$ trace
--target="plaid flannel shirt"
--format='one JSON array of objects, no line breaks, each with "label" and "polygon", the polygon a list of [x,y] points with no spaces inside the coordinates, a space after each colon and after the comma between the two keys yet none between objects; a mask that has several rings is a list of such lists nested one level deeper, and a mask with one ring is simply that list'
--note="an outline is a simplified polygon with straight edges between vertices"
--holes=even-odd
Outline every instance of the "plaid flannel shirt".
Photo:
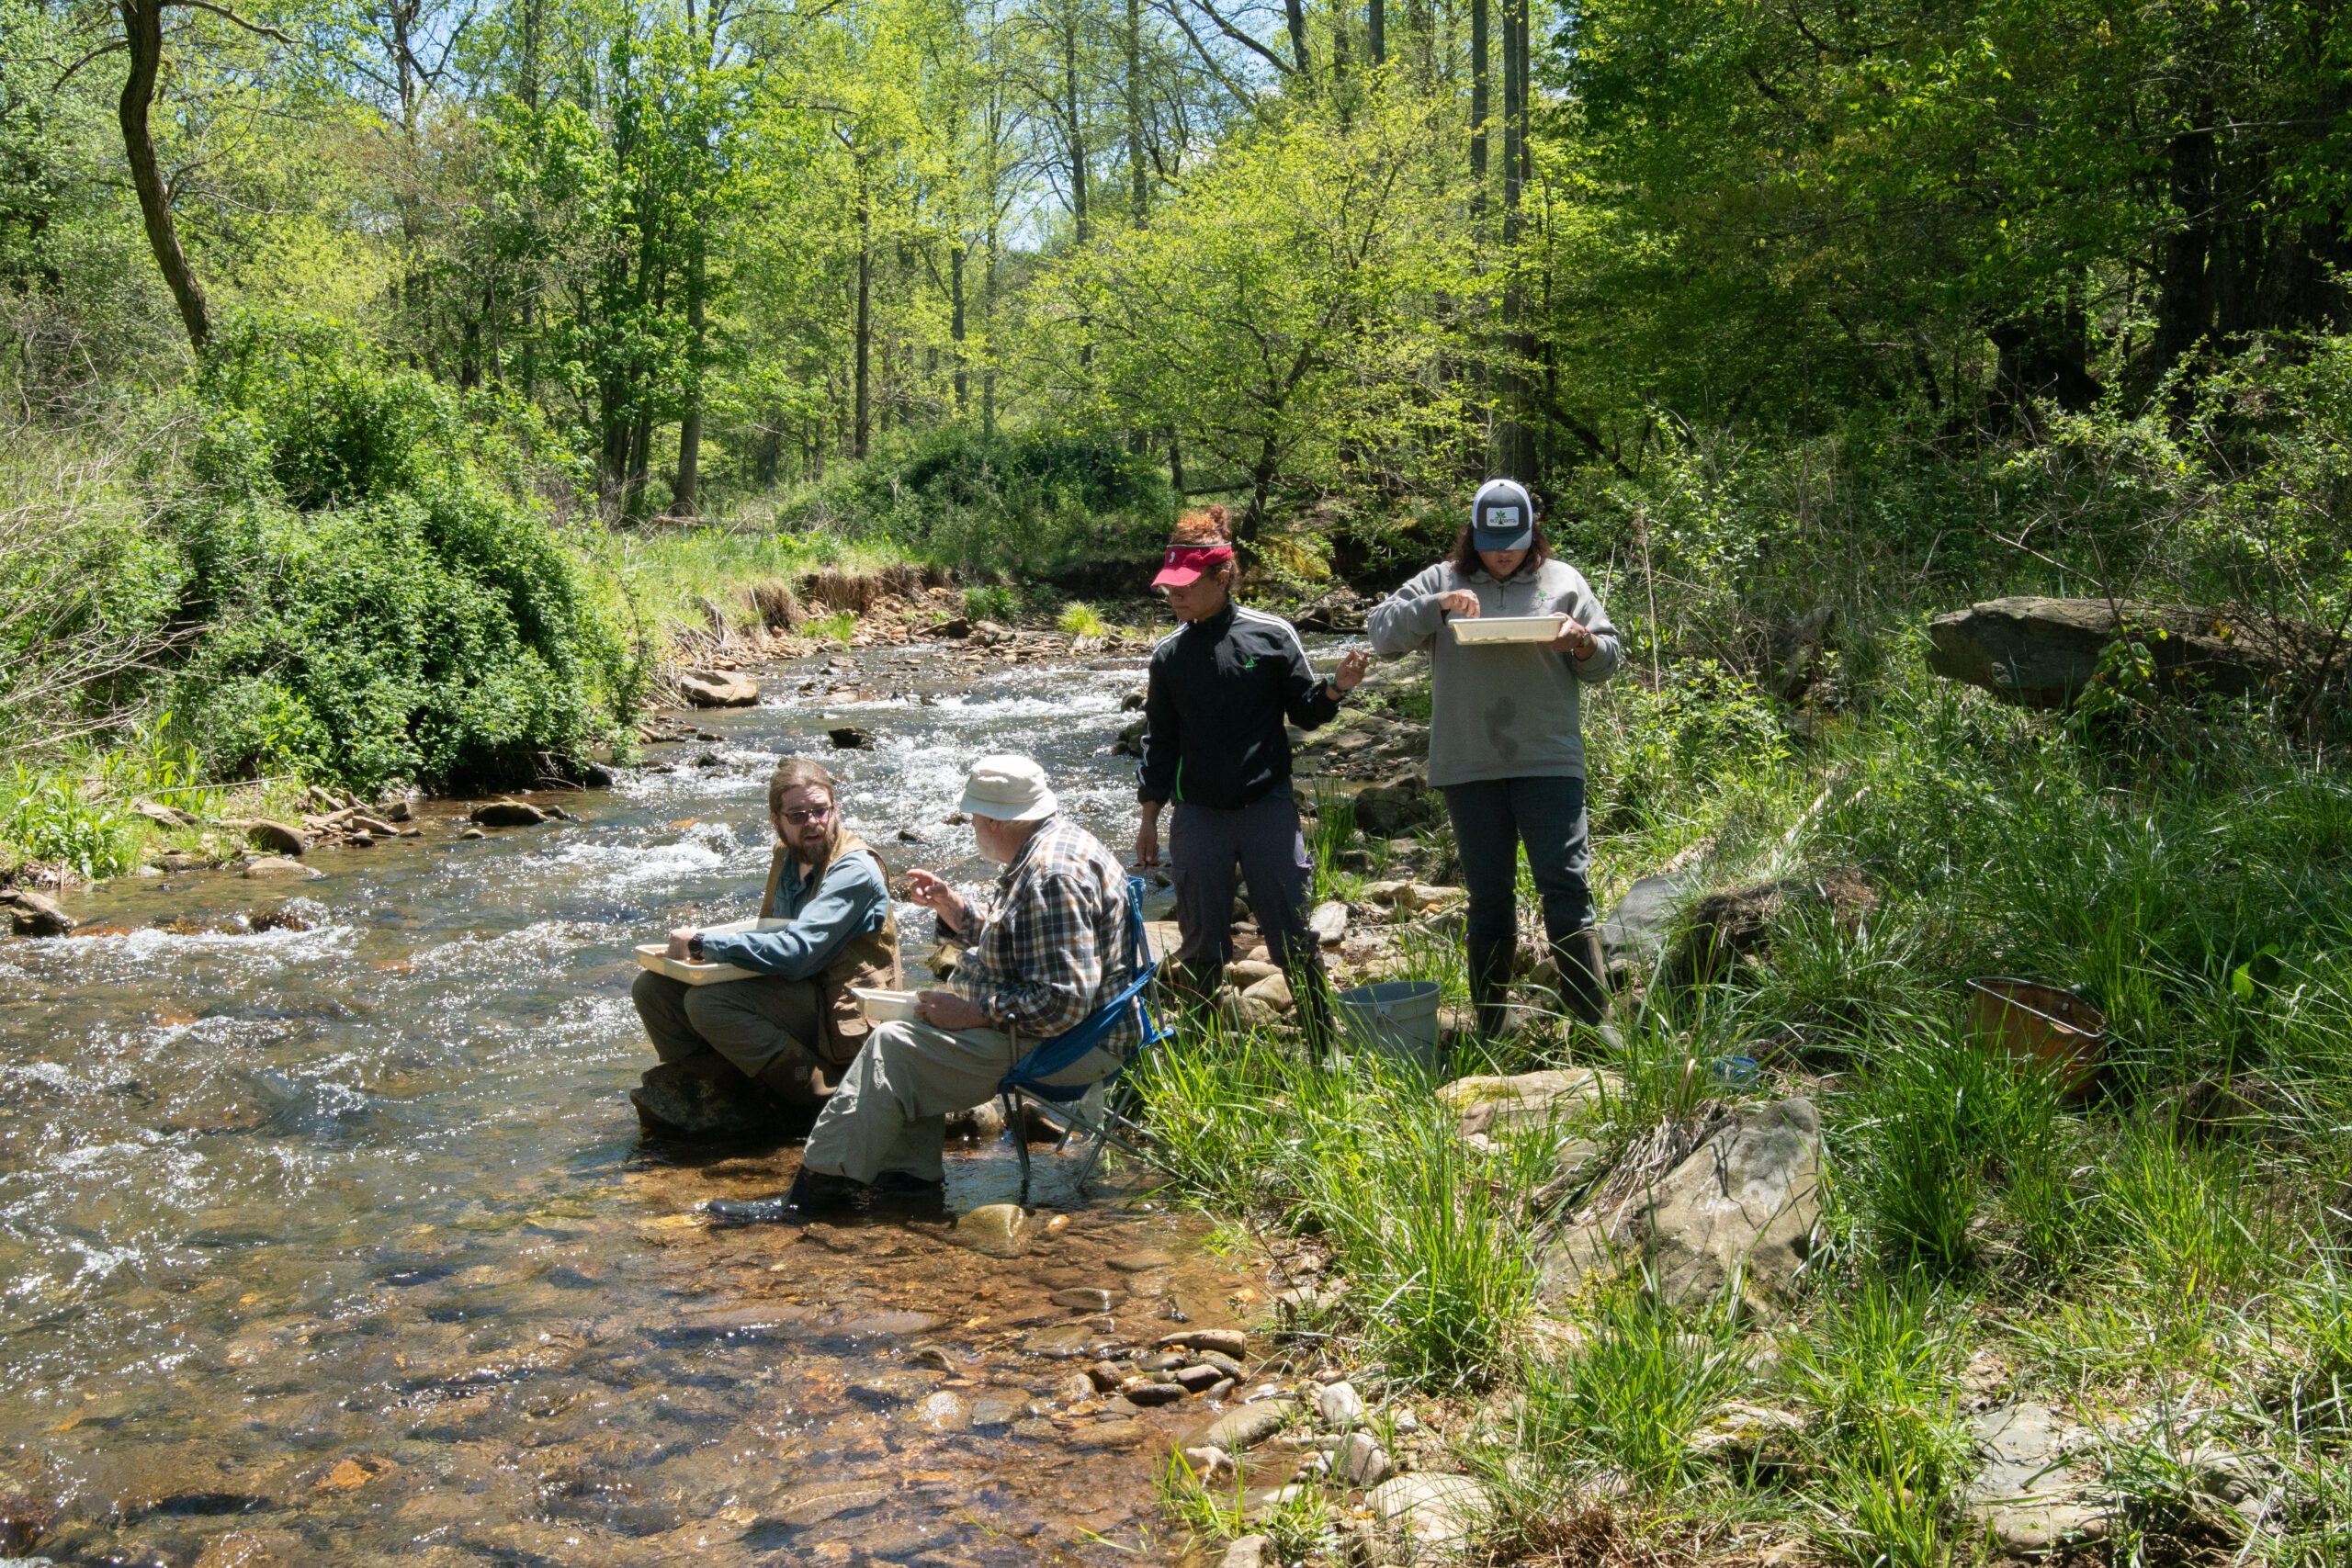
[{"label": "plaid flannel shirt", "polygon": [[[956,975],[956,987],[984,1009],[994,1025],[1036,1040],[1055,1036],[1077,1026],[1125,986],[1132,975],[1126,953],[1126,873],[1094,836],[1057,815],[1046,822],[1001,876],[993,893],[967,900],[971,919],[954,933],[967,944]],[[1121,1021],[1103,1040],[1104,1046],[1123,1052],[1138,1035],[1131,1017]]]}]

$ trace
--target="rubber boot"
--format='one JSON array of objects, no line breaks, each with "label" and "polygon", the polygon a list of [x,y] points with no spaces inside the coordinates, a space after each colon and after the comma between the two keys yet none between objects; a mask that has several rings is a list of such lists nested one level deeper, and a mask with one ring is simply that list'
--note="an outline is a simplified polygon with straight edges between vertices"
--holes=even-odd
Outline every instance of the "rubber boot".
[{"label": "rubber boot", "polygon": [[1516,947],[1516,934],[1495,938],[1472,935],[1467,938],[1467,973],[1470,994],[1476,1010],[1479,1035],[1489,1041],[1500,1040],[1510,1023],[1507,997]]},{"label": "rubber boot", "polygon": [[845,1177],[801,1168],[785,1194],[755,1200],[714,1200],[706,1205],[705,1213],[712,1227],[726,1228],[798,1220],[850,1211],[869,1190],[865,1184]]},{"label": "rubber boot", "polygon": [[1563,1006],[1572,1020],[1589,1028],[1599,1028],[1605,1014],[1609,998],[1605,964],[1596,931],[1587,928],[1552,944],[1552,955],[1560,974]]}]

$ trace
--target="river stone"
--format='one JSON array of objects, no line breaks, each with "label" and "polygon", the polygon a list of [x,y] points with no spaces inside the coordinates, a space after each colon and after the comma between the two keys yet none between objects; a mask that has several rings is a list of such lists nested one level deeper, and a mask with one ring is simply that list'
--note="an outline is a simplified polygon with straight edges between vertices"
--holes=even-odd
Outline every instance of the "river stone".
[{"label": "river stone", "polygon": [[9,908],[12,931],[18,936],[36,937],[60,936],[70,933],[78,923],[48,897],[26,888],[0,889],[0,905]]},{"label": "river stone", "polygon": [[1550,1120],[1590,1111],[1621,1093],[1622,1082],[1615,1074],[1590,1068],[1566,1068],[1532,1072],[1510,1077],[1476,1076],[1455,1079],[1438,1089],[1438,1097],[1460,1114],[1458,1132],[1463,1136],[1498,1134],[1507,1129],[1543,1124]]},{"label": "river stone", "polygon": [[260,856],[246,863],[240,874],[244,877],[260,880],[285,879],[311,879],[319,877],[324,874],[298,861],[281,856]]},{"label": "river stone", "polygon": [[1388,1480],[1374,1489],[1367,1499],[1387,1544],[1396,1555],[1389,1559],[1413,1564],[1435,1563],[1457,1554],[1494,1512],[1494,1500],[1486,1487],[1471,1477],[1451,1474],[1411,1473]]},{"label": "river stone", "polygon": [[1112,1305],[1111,1293],[1106,1290],[1096,1288],[1070,1288],[1055,1291],[1048,1298],[1054,1304],[1076,1311],[1093,1313],[1108,1312]]},{"label": "river stone", "polygon": [[1281,1560],[1271,1539],[1263,1535],[1253,1534],[1238,1538],[1228,1544],[1219,1560],[1216,1568],[1281,1568]]},{"label": "river stone", "polygon": [[1387,1480],[1394,1468],[1390,1456],[1368,1432],[1353,1431],[1342,1438],[1331,1459],[1331,1472],[1349,1485],[1356,1487],[1374,1487]]},{"label": "river stone", "polygon": [[1438,808],[1423,790],[1401,784],[1372,785],[1359,792],[1353,801],[1356,824],[1368,837],[1389,839],[1403,835],[1435,818]]},{"label": "river stone", "polygon": [[759,700],[760,689],[755,681],[737,673],[718,671],[683,672],[675,677],[675,685],[688,702],[696,707],[719,708],[755,705]]},{"label": "river stone", "polygon": [[1211,1447],[1236,1454],[1273,1436],[1283,1425],[1291,1408],[1283,1402],[1268,1401],[1241,1405],[1224,1412],[1188,1438],[1183,1447]]},{"label": "river stone", "polygon": [[1328,1426],[1343,1428],[1353,1427],[1362,1424],[1366,1415],[1366,1405],[1360,1393],[1349,1382],[1340,1382],[1327,1385],[1318,1391],[1315,1399],[1317,1416]]},{"label": "river stone", "polygon": [[1120,1418],[1097,1421],[1079,1427],[1069,1435],[1067,1440],[1069,1447],[1080,1450],[1102,1450],[1132,1448],[1141,1443],[1146,1436],[1146,1429],[1131,1419]]},{"label": "river stone", "polygon": [[1018,1205],[999,1203],[975,1208],[958,1218],[950,1236],[956,1244],[989,1256],[1008,1258],[1019,1256],[1025,1251],[1033,1230],[1029,1214]]},{"label": "river stone", "polygon": [[1238,1360],[1218,1350],[1196,1348],[1192,1354],[1192,1363],[1210,1368],[1224,1376],[1238,1381],[1245,1375],[1245,1370]]},{"label": "river stone", "polygon": [[134,802],[131,808],[137,814],[167,829],[183,829],[197,826],[197,819],[187,812],[154,801],[142,799]]},{"label": "river stone", "polygon": [[2043,1556],[2061,1545],[2104,1535],[2107,1524],[2106,1510],[2089,1496],[2095,1475],[2087,1467],[2066,1462],[2066,1435],[2047,1405],[2021,1402],[1984,1411],[1969,1423],[1980,1467],[1967,1487],[1963,1503],[1971,1517],[1980,1521],[2005,1549],[2020,1555]]},{"label": "river stone", "polygon": [[221,826],[241,832],[255,846],[274,854],[293,857],[302,856],[310,846],[308,839],[298,829],[284,823],[269,819],[223,818]]},{"label": "river stone", "polygon": [[1053,1421],[1038,1416],[1027,1416],[1012,1423],[1012,1431],[1014,1436],[1031,1439],[1051,1439],[1060,1435]]},{"label": "river stone", "polygon": [[1243,993],[1244,1002],[1253,1002],[1282,1011],[1290,1011],[1295,1005],[1289,981],[1283,974],[1276,972],[1250,986]]},{"label": "river stone", "polygon": [[1176,1383],[1191,1393],[1204,1392],[1224,1379],[1226,1375],[1217,1368],[1204,1364],[1197,1364],[1178,1369],[1171,1374]]},{"label": "river stone", "polygon": [[1240,1357],[1247,1352],[1248,1335],[1239,1328],[1189,1328],[1184,1330],[1163,1336],[1155,1341],[1155,1348],[1186,1348],[1196,1353],[1212,1352],[1229,1357]]},{"label": "river stone", "polygon": [[1023,1415],[1023,1402],[1011,1397],[999,1395],[980,1398],[971,1404],[969,1415],[970,1425],[976,1427],[1001,1427],[1010,1425]]},{"label": "river stone", "polygon": [[1245,991],[1261,981],[1282,974],[1278,966],[1268,961],[1247,959],[1239,959],[1226,964],[1223,976],[1227,983]]},{"label": "river stone", "polygon": [[1696,1305],[1717,1298],[1735,1282],[1750,1309],[1770,1308],[1792,1295],[1820,1218],[1821,1131],[1818,1113],[1807,1099],[1798,1096],[1735,1118],[1661,1179],[1647,1211],[1646,1230],[1655,1285],[1663,1299],[1675,1305]]},{"label": "river stone", "polygon": [[480,827],[503,829],[541,825],[548,819],[548,814],[536,806],[510,799],[489,802],[477,807],[469,814],[469,819]]},{"label": "river stone", "polygon": [[1110,1360],[1101,1360],[1091,1365],[1087,1373],[1096,1390],[1105,1393],[1115,1391],[1130,1373]]},{"label": "river stone", "polygon": [[812,1483],[790,1490],[774,1517],[776,1522],[797,1529],[879,1506],[890,1498],[893,1488],[888,1483],[862,1481]]},{"label": "river stone", "polygon": [[1176,1261],[1175,1258],[1167,1252],[1152,1249],[1137,1249],[1113,1256],[1106,1260],[1110,1268],[1122,1273],[1141,1273],[1172,1267]]},{"label": "river stone", "polygon": [[1238,1467],[1232,1455],[1221,1449],[1201,1446],[1179,1450],[1179,1457],[1194,1480],[1203,1483],[1208,1483],[1236,1473]]},{"label": "river stone", "polygon": [[1054,1387],[1054,1399],[1067,1404],[1079,1404],[1093,1399],[1100,1391],[1093,1377],[1092,1371],[1071,1373]]},{"label": "river stone", "polygon": [[1028,1354],[1054,1359],[1067,1359],[1099,1354],[1109,1337],[1094,1323],[1080,1323],[1038,1330],[1029,1335],[1023,1342],[1023,1349]]},{"label": "river stone", "polygon": [[1332,900],[1317,905],[1309,917],[1308,927],[1323,947],[1338,946],[1342,941],[1349,926],[1350,911],[1346,902]]},{"label": "river stone", "polygon": [[972,1424],[972,1412],[959,1394],[943,1390],[933,1393],[922,1402],[916,1414],[917,1423],[927,1430],[943,1433],[964,1430]]},{"label": "river stone", "polygon": [[870,731],[855,726],[842,726],[831,728],[827,732],[829,741],[835,749],[843,750],[869,749],[875,739]]},{"label": "river stone", "polygon": [[1134,1377],[1123,1381],[1119,1388],[1121,1395],[1137,1406],[1146,1408],[1175,1403],[1185,1397],[1187,1390],[1178,1383],[1158,1382],[1148,1377]]}]

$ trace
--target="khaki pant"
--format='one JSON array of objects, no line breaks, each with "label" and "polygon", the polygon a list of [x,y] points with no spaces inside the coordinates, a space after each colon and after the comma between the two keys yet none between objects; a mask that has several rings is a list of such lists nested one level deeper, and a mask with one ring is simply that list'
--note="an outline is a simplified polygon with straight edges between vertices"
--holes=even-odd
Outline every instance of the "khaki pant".
[{"label": "khaki pant", "polygon": [[814,1066],[817,1059],[811,1047],[821,1025],[819,983],[766,976],[694,987],[649,970],[639,972],[632,987],[632,998],[659,1056],[665,1062],[679,1062],[709,1049],[752,1079],[783,1058],[791,1066]]},{"label": "khaki pant", "polygon": [[[1008,1069],[1035,1044],[995,1030],[945,1031],[917,1021],[881,1024],[872,1032],[809,1134],[802,1162],[807,1168],[870,1183],[886,1169],[936,1181],[944,1179],[943,1148],[945,1115],[989,1101]],[[1091,1085],[1110,1077],[1121,1064],[1117,1053],[1099,1047],[1046,1081],[1057,1086]]]}]

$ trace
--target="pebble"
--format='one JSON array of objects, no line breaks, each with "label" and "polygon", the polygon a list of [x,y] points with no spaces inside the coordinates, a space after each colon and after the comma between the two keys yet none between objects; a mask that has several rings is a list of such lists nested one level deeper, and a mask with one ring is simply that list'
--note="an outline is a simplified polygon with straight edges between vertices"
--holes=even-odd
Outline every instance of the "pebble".
[{"label": "pebble", "polygon": [[1196,1439],[1198,1445],[1222,1449],[1228,1452],[1238,1452],[1272,1436],[1283,1425],[1286,1413],[1282,1406],[1270,1402],[1238,1406],[1221,1415],[1204,1427]]},{"label": "pebble", "polygon": [[1027,1213],[1016,1204],[992,1204],[976,1208],[958,1218],[951,1237],[957,1244],[989,1256],[1009,1258],[1018,1256],[1026,1249],[1032,1229]]},{"label": "pebble", "polygon": [[1392,1473],[1394,1467],[1389,1456],[1369,1434],[1357,1430],[1347,1435],[1333,1454],[1330,1462],[1332,1471],[1351,1486],[1375,1487]]},{"label": "pebble", "polygon": [[1106,1290],[1096,1288],[1071,1288],[1054,1292],[1048,1299],[1055,1304],[1076,1311],[1093,1313],[1107,1313],[1112,1307],[1112,1294]]},{"label": "pebble", "polygon": [[1013,1435],[1026,1438],[1051,1438],[1057,1436],[1057,1429],[1050,1420],[1032,1416],[1014,1422],[1012,1427]]},{"label": "pebble", "polygon": [[1013,1422],[1021,1414],[1021,1403],[1002,1397],[987,1397],[975,1402],[970,1408],[970,1425],[980,1427],[1002,1427]]},{"label": "pebble", "polygon": [[1174,1381],[1188,1391],[1195,1393],[1204,1392],[1224,1379],[1217,1368],[1204,1365],[1196,1365],[1180,1369],[1174,1372]]},{"label": "pebble", "polygon": [[1056,1396],[1064,1402],[1074,1404],[1091,1399],[1098,1391],[1096,1382],[1089,1372],[1072,1373],[1056,1387]]},{"label": "pebble", "polygon": [[1125,1380],[1128,1374],[1114,1363],[1105,1360],[1096,1362],[1086,1373],[1097,1390],[1107,1392],[1116,1389]]},{"label": "pebble", "polygon": [[1232,1456],[1222,1449],[1208,1447],[1195,1447],[1181,1450],[1181,1458],[1191,1472],[1195,1480],[1206,1483],[1233,1473],[1238,1469]]},{"label": "pebble", "polygon": [[1281,1559],[1272,1540],[1267,1536],[1255,1534],[1241,1537],[1229,1543],[1216,1568],[1279,1568]]},{"label": "pebble", "polygon": [[1366,1410],[1364,1401],[1351,1384],[1342,1382],[1327,1385],[1317,1393],[1316,1402],[1317,1414],[1326,1425],[1343,1428],[1360,1426],[1364,1420]]},{"label": "pebble", "polygon": [[1176,1261],[1173,1256],[1164,1251],[1150,1249],[1137,1249],[1114,1256],[1106,1260],[1110,1268],[1123,1273],[1143,1273],[1153,1270],[1172,1268]]},{"label": "pebble", "polygon": [[1239,1361],[1221,1352],[1211,1350],[1196,1350],[1191,1358],[1192,1364],[1213,1368],[1225,1377],[1237,1382],[1245,1375],[1245,1370]]},{"label": "pebble", "polygon": [[1146,1408],[1175,1403],[1184,1398],[1187,1391],[1181,1385],[1171,1382],[1159,1382],[1148,1378],[1130,1378],[1121,1384],[1121,1396],[1136,1405]]},{"label": "pebble", "polygon": [[295,860],[280,856],[260,856],[245,864],[241,875],[254,879],[311,879],[322,876],[322,873]]},{"label": "pebble", "polygon": [[924,1400],[918,1410],[916,1419],[926,1429],[936,1432],[962,1431],[972,1424],[972,1410],[960,1396],[951,1392],[942,1391],[933,1393]]},{"label": "pebble", "polygon": [[1190,1328],[1160,1337],[1154,1344],[1160,1348],[1188,1348],[1197,1353],[1214,1352],[1237,1359],[1247,1353],[1248,1338],[1246,1332],[1237,1328]]}]

